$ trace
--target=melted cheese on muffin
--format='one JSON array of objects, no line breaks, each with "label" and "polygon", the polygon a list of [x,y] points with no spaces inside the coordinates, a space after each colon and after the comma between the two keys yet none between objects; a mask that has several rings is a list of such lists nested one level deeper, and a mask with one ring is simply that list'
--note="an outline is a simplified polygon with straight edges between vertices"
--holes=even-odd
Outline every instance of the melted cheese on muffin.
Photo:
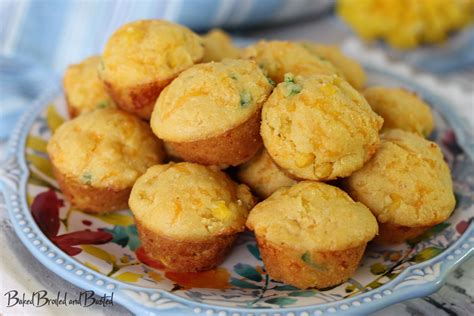
[{"label": "melted cheese on muffin", "polygon": [[160,95],[155,106],[150,123],[155,134],[167,141],[183,142],[188,141],[200,140],[219,135],[242,124],[260,110],[263,103],[271,92],[272,86],[254,62],[246,60],[229,60],[217,63],[209,63],[196,65],[180,74]]},{"label": "melted cheese on muffin", "polygon": [[378,226],[375,218],[367,207],[361,203],[355,202],[343,191],[339,188],[322,183],[307,181],[303,181],[291,187],[281,188],[264,201],[256,205],[251,211],[246,225],[260,237],[277,245],[288,246],[294,249],[304,251],[331,251],[344,250],[362,245],[371,240],[378,232]]},{"label": "melted cheese on muffin", "polygon": [[103,63],[101,69],[102,78],[117,86],[131,86],[166,80],[173,77],[202,59],[204,50],[201,38],[186,27],[162,20],[141,20],[122,25],[107,42],[103,55]]},{"label": "melted cheese on muffin", "polygon": [[191,163],[170,163],[172,164],[153,166],[141,177],[137,181],[133,187],[129,202],[130,207],[135,217],[149,229],[172,238],[183,239],[195,238],[204,240],[206,237],[238,232],[243,230],[249,209],[253,206],[253,199],[247,186],[234,183],[220,170]]},{"label": "melted cheese on muffin", "polygon": [[146,171],[148,167],[161,162],[164,156],[160,142],[153,134],[148,125],[134,116],[115,109],[102,109],[86,113],[70,121],[66,122],[57,129],[48,144],[47,150],[54,166],[64,175],[86,185],[103,188],[121,189],[131,187],[137,178]]},{"label": "melted cheese on muffin", "polygon": [[390,130],[381,135],[381,146],[375,155],[363,168],[356,172],[347,179],[347,188],[349,193],[354,199],[363,203],[369,207],[376,216],[379,222],[395,224],[405,226],[430,226],[441,222],[448,218],[454,208],[455,202],[450,171],[437,144],[427,140],[415,134],[399,130]]},{"label": "melted cheese on muffin", "polygon": [[273,160],[280,166],[296,177],[304,179],[317,180],[326,180],[347,176],[359,168],[373,155],[379,144],[378,132],[382,126],[383,120],[373,112],[364,98],[349,84],[343,79],[334,75],[317,75],[306,77],[295,77],[288,73],[284,82],[279,84],[265,103],[262,112],[261,134],[266,148]]}]

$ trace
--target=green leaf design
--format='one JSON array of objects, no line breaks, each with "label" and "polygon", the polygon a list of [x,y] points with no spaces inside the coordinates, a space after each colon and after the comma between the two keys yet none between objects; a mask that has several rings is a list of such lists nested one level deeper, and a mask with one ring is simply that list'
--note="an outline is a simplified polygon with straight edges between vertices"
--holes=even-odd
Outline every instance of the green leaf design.
[{"label": "green leaf design", "polygon": [[36,136],[30,135],[27,137],[26,147],[42,153],[46,153],[47,143],[47,141],[43,139]]},{"label": "green leaf design", "polygon": [[298,290],[300,289],[290,285],[283,285],[281,286],[277,286],[273,288],[273,290],[280,291],[291,291]]},{"label": "green leaf design", "polygon": [[419,236],[413,239],[407,241],[407,243],[411,246],[413,246],[420,242],[429,238],[441,232],[451,225],[450,224],[450,223],[445,222],[434,226]]},{"label": "green leaf design", "polygon": [[284,297],[276,297],[274,298],[273,298],[265,300],[266,303],[271,304],[277,305],[281,307],[282,306],[290,305],[295,303],[298,301],[295,299]]},{"label": "green leaf design", "polygon": [[[128,246],[132,252],[140,246],[140,241],[138,237],[138,233],[135,225],[132,224],[128,226],[116,226],[112,229],[105,228],[104,230],[112,234],[113,236],[112,242],[124,247]],[[93,215],[95,216],[99,216],[101,215]],[[103,217],[107,215],[102,215]]]},{"label": "green leaf design", "polygon": [[258,282],[262,281],[262,276],[253,266],[246,264],[239,263],[234,266],[234,271],[241,276],[254,281]]},{"label": "green leaf design", "polygon": [[298,291],[289,293],[288,296],[299,297],[311,297],[316,295],[318,291],[314,290],[307,290],[305,291]]},{"label": "green leaf design", "polygon": [[84,251],[85,252],[97,258],[107,262],[112,265],[114,265],[116,260],[114,256],[106,251],[98,247],[90,245],[81,245],[81,247]]},{"label": "green leaf design", "polygon": [[54,178],[52,170],[52,166],[50,161],[47,159],[37,155],[31,154],[27,154],[26,157],[27,161],[28,161],[40,171],[45,175],[51,178]]},{"label": "green leaf design", "polygon": [[327,268],[323,265],[315,262],[311,259],[311,255],[307,250],[301,257],[302,260],[311,267],[320,271],[327,271]]},{"label": "green leaf design", "polygon": [[380,263],[375,263],[371,265],[370,269],[371,273],[376,274],[374,275],[379,275],[383,274],[387,271],[387,267],[384,264]]},{"label": "green leaf design", "polygon": [[253,289],[260,289],[261,287],[252,283],[242,280],[237,279],[235,278],[231,278],[230,283],[232,285],[240,288]]},{"label": "green leaf design", "polygon": [[418,253],[409,260],[410,261],[418,263],[423,262],[432,258],[444,251],[444,249],[443,248],[433,247],[429,247],[425,249]]},{"label": "green leaf design", "polygon": [[47,110],[46,116],[47,124],[50,130],[54,133],[54,132],[59,126],[63,124],[64,120],[64,118],[57,112],[55,107],[54,104],[49,104]]},{"label": "green leaf design", "polygon": [[256,259],[260,261],[262,260],[260,254],[260,252],[257,246],[258,245],[253,244],[249,244],[248,243],[247,248],[250,252]]}]

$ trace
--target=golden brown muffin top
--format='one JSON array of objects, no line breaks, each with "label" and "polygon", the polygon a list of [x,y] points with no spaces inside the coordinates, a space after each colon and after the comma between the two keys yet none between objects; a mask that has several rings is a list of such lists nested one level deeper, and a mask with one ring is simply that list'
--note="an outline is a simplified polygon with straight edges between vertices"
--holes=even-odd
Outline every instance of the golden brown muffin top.
[{"label": "golden brown muffin top", "polygon": [[151,83],[157,81],[165,81],[172,78],[202,59],[204,50],[201,38],[186,27],[162,20],[140,20],[123,25],[110,37],[105,47],[102,57],[103,63],[100,69],[101,75],[103,79],[118,86],[131,86]]},{"label": "golden brown muffin top", "polygon": [[233,45],[231,37],[227,33],[220,29],[212,29],[206,34],[202,37],[204,45],[204,51],[203,62],[208,62],[213,61],[217,62],[227,58],[231,59],[240,58],[241,50],[237,47]]},{"label": "golden brown muffin top", "polygon": [[347,190],[352,197],[368,206],[380,222],[412,227],[417,226],[430,226],[441,222],[448,218],[455,206],[455,201],[450,172],[439,147],[436,143],[429,141],[418,135],[400,130],[390,130],[381,134],[381,146],[373,158],[362,168],[346,180]]},{"label": "golden brown muffin top", "polygon": [[149,126],[136,117],[125,112],[115,109],[99,109],[82,115],[70,121],[63,123],[55,132],[48,144],[47,150],[54,166],[65,176],[87,185],[102,188],[123,189],[132,186],[136,179],[145,172],[147,168],[162,161],[164,156],[161,143],[153,134]]},{"label": "golden brown muffin top", "polygon": [[76,112],[80,113],[90,111],[98,108],[115,107],[115,105],[113,101],[106,91],[103,83],[98,74],[98,70],[101,60],[101,56],[93,56],[84,60],[79,63],[68,66],[64,76],[64,87],[69,106],[73,107]]},{"label": "golden brown muffin top", "polygon": [[379,137],[378,132],[382,125],[383,119],[373,112],[363,96],[341,77],[334,75],[316,75],[305,77],[294,76],[287,74],[285,81],[279,84],[265,103],[262,112],[261,134],[266,148],[273,160],[290,174],[298,178],[314,180],[326,180],[348,176],[354,171],[362,167],[375,151],[379,143]]},{"label": "golden brown muffin top", "polygon": [[263,69],[267,76],[277,83],[283,82],[285,74],[290,72],[296,75],[329,74],[341,74],[331,63],[322,59],[308,51],[299,44],[285,41],[259,41],[259,42],[244,49],[241,57],[253,60]]},{"label": "golden brown muffin top", "polygon": [[434,127],[434,122],[430,107],[414,93],[402,88],[378,87],[370,87],[365,90],[363,94],[374,111],[384,118],[384,124],[382,130],[395,129],[399,129],[415,133],[427,137],[432,131]]},{"label": "golden brown muffin top", "polygon": [[278,245],[282,245],[303,251],[331,251],[344,250],[363,245],[372,239],[378,232],[377,221],[368,208],[361,203],[355,202],[342,189],[322,183],[307,181],[303,181],[291,187],[281,188],[264,201],[256,205],[251,211],[246,225],[254,231],[257,237]]},{"label": "golden brown muffin top", "polygon": [[150,123],[155,134],[164,140],[177,142],[201,140],[219,135],[238,126],[246,121],[261,109],[263,103],[271,92],[272,86],[254,62],[246,60],[236,60],[228,59],[221,62],[214,62],[196,65],[181,73],[160,95],[155,106]]},{"label": "golden brown muffin top", "polygon": [[136,219],[149,229],[169,237],[183,240],[196,239],[204,239],[214,236],[234,234],[243,230],[249,210],[253,205],[253,198],[247,186],[235,184],[226,174],[215,168],[185,162],[183,163],[172,163],[165,165],[159,165],[149,168],[145,174],[139,178],[133,187],[129,202],[130,207]]}]

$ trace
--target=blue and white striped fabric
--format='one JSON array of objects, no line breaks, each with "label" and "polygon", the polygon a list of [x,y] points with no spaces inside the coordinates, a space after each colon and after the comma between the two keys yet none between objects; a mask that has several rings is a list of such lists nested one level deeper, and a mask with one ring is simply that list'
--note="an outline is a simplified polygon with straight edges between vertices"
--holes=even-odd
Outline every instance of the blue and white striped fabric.
[{"label": "blue and white striped fabric", "polygon": [[259,24],[278,23],[319,13],[332,5],[332,0],[152,0],[142,0],[138,1],[126,0],[117,1],[83,0],[70,1],[64,0],[0,0],[0,139],[6,138],[21,110],[52,82],[57,82],[67,65],[78,62],[88,56],[100,53],[107,39],[118,27],[127,22],[140,19],[160,18],[184,24],[197,31],[203,31],[212,27],[224,27],[233,28],[253,26]]}]

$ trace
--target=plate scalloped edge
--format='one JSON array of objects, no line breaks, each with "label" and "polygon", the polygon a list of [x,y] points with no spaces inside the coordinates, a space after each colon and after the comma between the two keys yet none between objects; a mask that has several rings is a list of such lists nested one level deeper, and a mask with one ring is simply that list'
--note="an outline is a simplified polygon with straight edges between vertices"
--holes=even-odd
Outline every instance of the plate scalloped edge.
[{"label": "plate scalloped edge", "polygon": [[[35,223],[24,197],[28,172],[23,150],[28,132],[26,127],[30,126],[45,104],[61,91],[58,87],[47,92],[28,108],[20,119],[11,135],[5,158],[0,165],[0,187],[13,227],[20,239],[34,256],[48,268],[65,279],[84,289],[93,290],[99,295],[114,293],[114,300],[136,314],[153,315],[211,315],[228,316],[249,315],[266,315],[305,316],[337,313],[344,314],[366,314],[407,299],[428,295],[438,290],[449,272],[474,253],[474,228],[471,224],[460,238],[441,254],[427,261],[408,267],[395,279],[378,288],[348,299],[330,303],[295,308],[263,309],[220,307],[194,302],[162,290],[145,288],[129,284],[105,277],[93,270],[81,265],[58,248],[43,234]],[[442,85],[428,75],[419,76],[411,71],[407,66],[400,64],[391,65],[381,53],[365,52],[364,60],[382,67],[390,67],[391,72],[410,79],[424,86],[436,87],[436,93],[446,98],[453,94],[457,95],[457,105],[460,99],[467,100],[470,96],[454,85]],[[473,138],[465,134],[468,123],[454,114],[449,118],[456,134],[461,136],[460,143],[472,158],[474,151]],[[354,44],[349,42],[344,45],[354,51]]]}]

